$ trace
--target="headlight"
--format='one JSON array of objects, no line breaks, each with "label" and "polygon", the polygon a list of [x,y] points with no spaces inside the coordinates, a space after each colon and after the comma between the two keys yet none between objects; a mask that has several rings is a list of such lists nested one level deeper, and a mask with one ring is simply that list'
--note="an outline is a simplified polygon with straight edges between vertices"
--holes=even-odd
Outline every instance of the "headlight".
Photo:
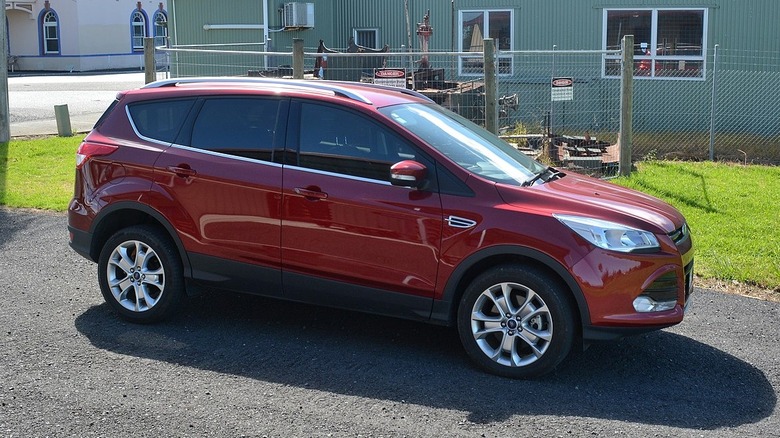
[{"label": "headlight", "polygon": [[650,251],[660,249],[658,241],[653,233],[625,226],[617,223],[591,218],[576,216],[555,214],[554,217],[595,246],[605,249],[623,252],[642,251]]}]

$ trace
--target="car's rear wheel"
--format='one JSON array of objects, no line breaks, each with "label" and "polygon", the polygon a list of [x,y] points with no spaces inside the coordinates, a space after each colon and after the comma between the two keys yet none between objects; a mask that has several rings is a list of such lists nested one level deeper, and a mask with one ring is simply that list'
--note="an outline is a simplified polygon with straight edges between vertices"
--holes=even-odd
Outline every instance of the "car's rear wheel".
[{"label": "car's rear wheel", "polygon": [[98,262],[98,275],[101,291],[107,303],[124,318],[136,322],[155,322],[170,316],[184,295],[183,269],[175,247],[168,236],[152,226],[135,226],[120,230],[108,239],[101,252]]},{"label": "car's rear wheel", "polygon": [[568,356],[576,333],[572,308],[560,283],[543,271],[533,267],[509,265],[494,267],[474,279],[464,292],[458,308],[457,326],[461,340],[467,353],[480,367],[494,374],[514,378],[525,378],[536,377],[552,371]]}]

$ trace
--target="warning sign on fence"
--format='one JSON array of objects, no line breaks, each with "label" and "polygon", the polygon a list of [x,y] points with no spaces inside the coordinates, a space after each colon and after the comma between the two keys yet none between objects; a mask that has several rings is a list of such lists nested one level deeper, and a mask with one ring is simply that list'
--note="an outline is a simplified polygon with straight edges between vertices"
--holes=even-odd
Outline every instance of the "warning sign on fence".
[{"label": "warning sign on fence", "polygon": [[376,84],[401,88],[406,88],[406,70],[402,68],[385,68],[381,69],[374,69],[374,83]]},{"label": "warning sign on fence", "polygon": [[551,82],[551,101],[573,101],[573,78],[569,77],[559,77],[557,78],[553,78]]}]

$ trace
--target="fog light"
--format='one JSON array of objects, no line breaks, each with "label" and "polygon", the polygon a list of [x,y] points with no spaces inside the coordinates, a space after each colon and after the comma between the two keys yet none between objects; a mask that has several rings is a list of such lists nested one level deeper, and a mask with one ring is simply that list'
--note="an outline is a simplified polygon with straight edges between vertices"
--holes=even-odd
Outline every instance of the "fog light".
[{"label": "fog light", "polygon": [[647,296],[638,296],[633,302],[633,306],[636,311],[641,313],[665,311],[674,309],[676,304],[676,300],[672,301],[664,301],[658,302]]}]

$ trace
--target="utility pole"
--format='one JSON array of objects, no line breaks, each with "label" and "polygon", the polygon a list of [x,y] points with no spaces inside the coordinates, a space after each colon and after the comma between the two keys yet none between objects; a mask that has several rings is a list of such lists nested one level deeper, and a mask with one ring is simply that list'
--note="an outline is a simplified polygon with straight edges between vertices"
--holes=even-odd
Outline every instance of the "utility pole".
[{"label": "utility pole", "polygon": [[5,5],[3,5],[0,15],[0,50],[2,50],[2,54],[0,57],[0,144],[7,144],[10,140],[10,127],[9,104],[8,90],[7,49],[8,46],[6,28],[6,14]]}]

